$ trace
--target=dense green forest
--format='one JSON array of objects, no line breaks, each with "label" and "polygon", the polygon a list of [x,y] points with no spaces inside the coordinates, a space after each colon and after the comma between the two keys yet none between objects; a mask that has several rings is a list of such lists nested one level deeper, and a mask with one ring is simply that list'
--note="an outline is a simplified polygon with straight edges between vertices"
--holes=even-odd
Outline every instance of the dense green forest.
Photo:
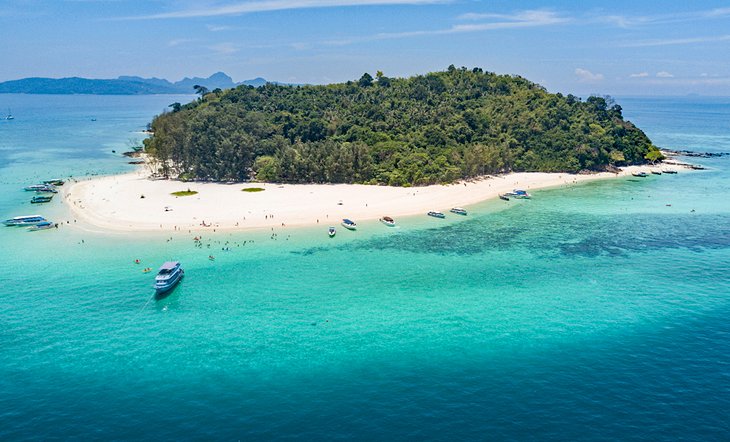
[{"label": "dense green forest", "polygon": [[584,170],[605,170],[613,166],[641,163],[659,154],[645,134],[622,116],[622,109],[609,98],[593,96],[584,101],[574,96],[548,93],[543,87],[518,76],[495,75],[478,68],[470,69],[450,66],[447,71],[405,78],[389,78],[378,72],[375,78],[365,73],[358,81],[322,86],[289,86],[269,84],[259,87],[241,86],[234,89],[209,91],[198,87],[201,98],[187,105],[171,104],[172,110],[155,117],[151,124],[154,135],[145,142],[145,148],[164,175],[188,179],[227,181],[251,180],[298,183],[366,183],[404,186],[451,182],[463,178],[512,171],[578,172]]}]

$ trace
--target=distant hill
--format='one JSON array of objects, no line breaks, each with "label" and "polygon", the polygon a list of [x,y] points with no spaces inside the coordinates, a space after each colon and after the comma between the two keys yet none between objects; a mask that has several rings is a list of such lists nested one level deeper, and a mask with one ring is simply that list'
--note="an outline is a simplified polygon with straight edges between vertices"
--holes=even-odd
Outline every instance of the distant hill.
[{"label": "distant hill", "polygon": [[251,85],[256,87],[266,84],[267,80],[260,77],[235,84],[231,77],[222,72],[218,72],[207,78],[196,77],[183,79],[173,83],[165,79],[155,78],[144,78],[136,76],[121,76],[116,79],[91,79],[76,77],[54,79],[35,77],[8,81],[0,83],[0,93],[51,94],[81,94],[104,95],[136,95],[159,94],[181,94],[194,93],[193,87],[200,84],[211,90],[218,88],[223,89],[228,89],[241,85]]}]

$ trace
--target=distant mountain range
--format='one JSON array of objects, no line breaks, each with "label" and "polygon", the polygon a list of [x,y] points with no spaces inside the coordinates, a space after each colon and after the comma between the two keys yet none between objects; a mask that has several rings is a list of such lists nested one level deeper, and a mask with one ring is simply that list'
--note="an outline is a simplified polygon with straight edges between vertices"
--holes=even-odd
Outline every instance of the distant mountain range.
[{"label": "distant mountain range", "polygon": [[51,94],[81,94],[104,95],[135,95],[158,94],[194,94],[194,85],[200,85],[212,90],[216,88],[227,89],[242,85],[251,85],[256,87],[266,84],[267,80],[259,77],[254,79],[236,83],[229,76],[222,72],[218,72],[207,78],[196,77],[183,79],[173,83],[165,79],[153,78],[144,78],[136,76],[121,76],[116,79],[91,79],[76,77],[55,79],[34,77],[8,81],[0,83],[0,93]]}]

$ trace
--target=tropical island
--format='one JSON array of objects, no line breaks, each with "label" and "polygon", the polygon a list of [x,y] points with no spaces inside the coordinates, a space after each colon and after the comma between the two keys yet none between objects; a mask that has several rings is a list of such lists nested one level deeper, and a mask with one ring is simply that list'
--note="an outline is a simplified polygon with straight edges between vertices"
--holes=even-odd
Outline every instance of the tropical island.
[{"label": "tropical island", "polygon": [[[607,97],[590,97],[584,101],[572,95],[553,94],[524,78],[450,66],[449,70],[406,78],[363,75],[358,81],[322,86],[287,86],[271,84],[210,91],[202,86],[195,87],[200,97],[189,104],[172,103],[169,111],[155,117],[151,124],[152,136],[144,141],[145,167],[129,174],[90,179],[65,189],[64,199],[80,219],[98,227],[120,230],[197,230],[208,227],[235,230],[338,223],[343,217],[363,220],[424,214],[429,210],[472,205],[514,190],[572,186],[585,181],[649,172],[647,165],[664,157],[641,130],[622,117],[622,108]],[[653,173],[682,166],[665,164]]]},{"label": "tropical island", "polygon": [[405,78],[389,78],[378,72],[374,78],[366,73],[357,81],[321,86],[290,86],[267,84],[260,87],[242,86],[228,90],[197,89],[200,99],[186,105],[172,104],[172,111],[159,115],[150,124],[154,135],[145,142],[145,149],[164,176],[188,180],[219,181],[256,181],[290,183],[351,183],[414,186],[450,183],[483,175],[512,172],[548,172],[611,171],[620,166],[641,164],[661,158],[661,153],[638,127],[623,119],[621,107],[608,97],[591,96],[585,101],[572,95],[552,94],[539,85],[520,77],[451,66],[445,71]]}]

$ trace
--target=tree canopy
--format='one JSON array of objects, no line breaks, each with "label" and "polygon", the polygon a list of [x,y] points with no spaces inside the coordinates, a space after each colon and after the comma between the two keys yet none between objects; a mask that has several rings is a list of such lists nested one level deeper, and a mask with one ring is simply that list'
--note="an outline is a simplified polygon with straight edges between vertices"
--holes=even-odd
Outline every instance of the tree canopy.
[{"label": "tree canopy", "polygon": [[378,71],[375,78],[366,73],[359,80],[323,86],[291,86],[268,84],[259,87],[243,86],[228,90],[207,92],[197,100],[155,117],[151,124],[154,135],[145,142],[146,149],[159,163],[164,174],[189,179],[224,181],[258,180],[297,183],[322,182],[410,185],[445,183],[474,176],[513,171],[576,172],[583,170],[605,170],[608,166],[644,163],[656,149],[644,133],[630,122],[623,119],[621,107],[608,97],[591,96],[584,101],[572,95],[550,94],[543,87],[518,76],[498,75],[475,68],[471,70],[450,66],[448,70],[405,78],[388,78]]}]

